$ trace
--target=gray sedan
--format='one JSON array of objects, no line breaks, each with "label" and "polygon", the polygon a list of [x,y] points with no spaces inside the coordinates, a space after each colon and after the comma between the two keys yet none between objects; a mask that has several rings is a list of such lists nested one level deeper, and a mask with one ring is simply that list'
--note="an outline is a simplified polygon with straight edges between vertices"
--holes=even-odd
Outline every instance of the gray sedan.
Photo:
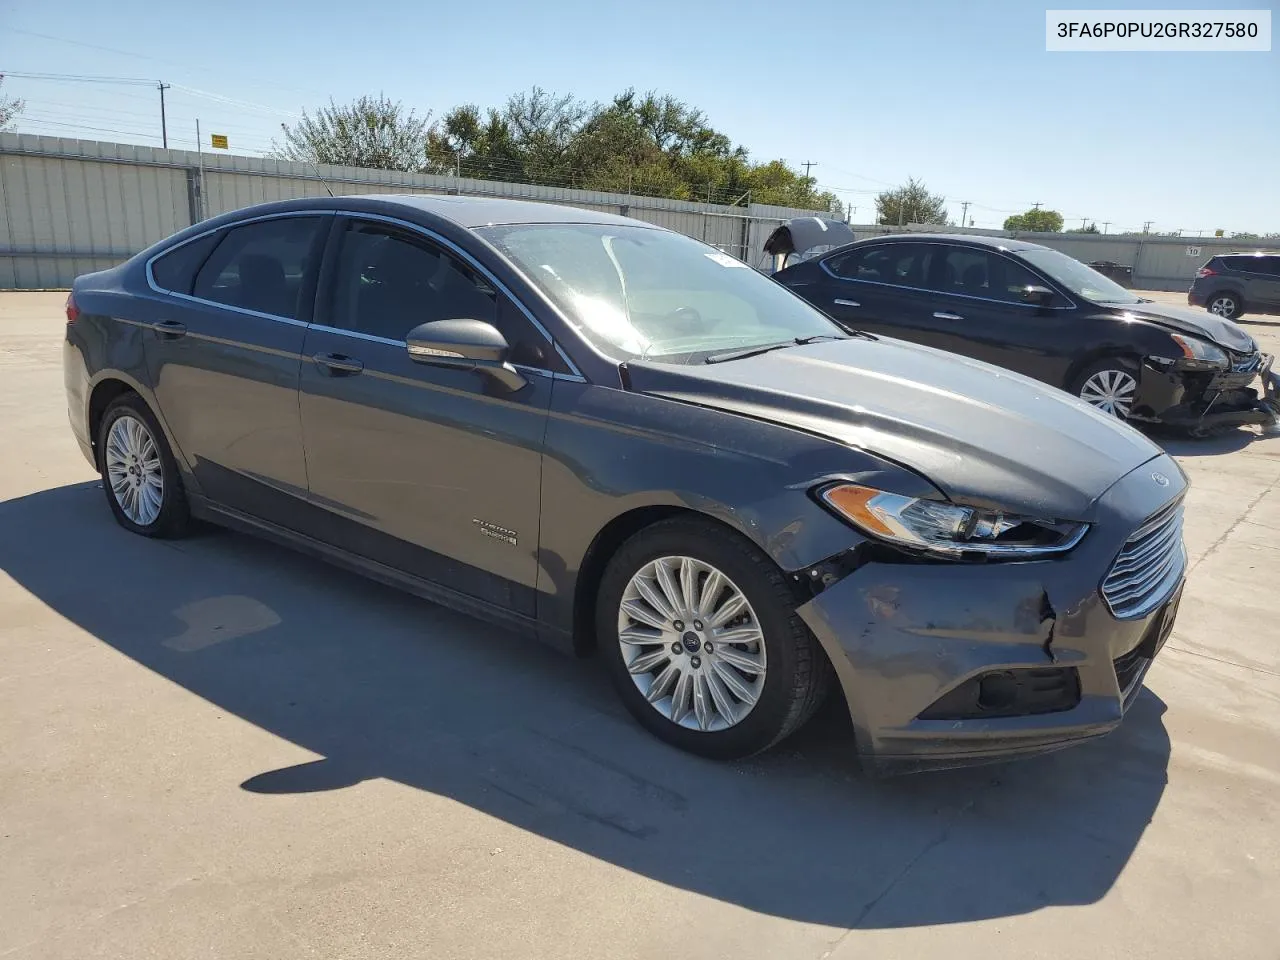
[{"label": "gray sedan", "polygon": [[992,366],[884,337],[850,333],[770,279],[696,240],[621,217],[522,201],[386,196],[286,201],[242,210],[193,226],[112,269],[78,278],[67,304],[65,368],[71,426],[121,526],[147,537],[180,537],[194,516],[272,539],[578,653],[603,655],[622,701],[640,723],[667,742],[710,757],[739,757],[767,748],[802,726],[829,694],[844,697],[860,754],[878,771],[1014,758],[1106,733],[1118,724],[1173,623],[1185,568],[1181,509],[1187,481],[1178,466],[1138,432],[1058,390]]}]

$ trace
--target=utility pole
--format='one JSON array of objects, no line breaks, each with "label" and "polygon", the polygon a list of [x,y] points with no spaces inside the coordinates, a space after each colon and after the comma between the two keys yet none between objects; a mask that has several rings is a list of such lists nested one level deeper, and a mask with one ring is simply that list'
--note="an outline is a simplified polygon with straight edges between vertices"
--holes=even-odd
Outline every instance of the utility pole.
[{"label": "utility pole", "polygon": [[162,141],[164,150],[168,148],[167,137],[167,123],[165,103],[165,92],[171,85],[165,83],[161,81],[157,83],[160,95],[161,120],[162,124]]},{"label": "utility pole", "polygon": [[1033,204],[1033,209],[1038,211],[1038,210],[1042,204],[1042,202],[1036,202],[1034,203]]},{"label": "utility pole", "polygon": [[198,161],[198,169],[199,193],[198,198],[199,214],[200,222],[205,219],[204,212],[205,208],[202,149],[199,118],[195,122],[196,126]]},{"label": "utility pole", "polygon": [[1144,221],[1143,232],[1145,235],[1149,232],[1151,225],[1155,222],[1152,220]]},{"label": "utility pole", "polygon": [[1088,221],[1088,217],[1081,217],[1081,229],[1083,230],[1087,225]]},{"label": "utility pole", "polygon": [[1111,221],[1103,221],[1103,234],[1107,233]]},{"label": "utility pole", "polygon": [[801,164],[805,169],[805,178],[809,180],[810,174],[810,169],[812,166],[819,165],[815,162],[802,162]]},{"label": "utility pole", "polygon": [[970,201],[962,201],[962,214],[960,226],[963,228],[967,226],[967,210],[970,205]]}]

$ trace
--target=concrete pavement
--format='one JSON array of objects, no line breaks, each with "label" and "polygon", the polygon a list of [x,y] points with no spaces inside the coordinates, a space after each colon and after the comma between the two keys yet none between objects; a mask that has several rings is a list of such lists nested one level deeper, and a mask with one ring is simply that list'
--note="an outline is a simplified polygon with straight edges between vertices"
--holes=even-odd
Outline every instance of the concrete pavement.
[{"label": "concrete pavement", "polygon": [[[835,709],[774,752],[746,763],[718,765],[672,752],[640,731],[615,702],[599,669],[284,550],[219,530],[176,543],[149,542],[118,529],[67,429],[60,370],[61,294],[0,294],[0,958],[164,957],[713,958],[1078,957],[1277,959],[1280,935],[1280,647],[1272,572],[1280,554],[1280,440],[1243,433],[1206,442],[1166,441],[1192,478],[1186,530],[1193,566],[1177,627],[1124,726],[1107,740],[1004,767],[867,782],[848,758],[849,730]],[[1268,349],[1280,349],[1280,328],[1251,327]]]}]

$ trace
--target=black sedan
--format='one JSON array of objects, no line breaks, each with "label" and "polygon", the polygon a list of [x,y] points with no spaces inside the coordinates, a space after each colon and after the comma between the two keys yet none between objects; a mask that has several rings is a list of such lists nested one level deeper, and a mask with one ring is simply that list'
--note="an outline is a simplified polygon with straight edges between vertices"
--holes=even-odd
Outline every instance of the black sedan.
[{"label": "black sedan", "polygon": [[1252,337],[1227,318],[1144,299],[1062,252],[1022,241],[971,235],[903,235],[862,239],[778,272],[774,277],[848,328],[881,333],[952,351],[1005,367],[1061,388],[1119,419],[1161,423],[1197,431],[1271,421],[1275,412],[1251,384],[1261,376],[1265,395],[1271,397],[1270,358],[1260,354]]},{"label": "black sedan", "polygon": [[112,269],[78,278],[67,304],[65,371],[71,426],[121,527],[148,537],[180,537],[194,516],[282,542],[362,573],[578,652],[602,653],[624,704],[646,728],[673,744],[709,756],[733,758],[766,748],[799,728],[837,684],[853,718],[858,748],[880,769],[970,762],[1028,754],[1103,734],[1119,723],[1173,622],[1186,563],[1181,530],[1185,478],[1176,464],[1136,431],[1058,391],[971,360],[899,341],[848,333],[784,288],[718,251],[680,235],[616,216],[524,202],[437,197],[356,197],[271,203],[198,224]]}]

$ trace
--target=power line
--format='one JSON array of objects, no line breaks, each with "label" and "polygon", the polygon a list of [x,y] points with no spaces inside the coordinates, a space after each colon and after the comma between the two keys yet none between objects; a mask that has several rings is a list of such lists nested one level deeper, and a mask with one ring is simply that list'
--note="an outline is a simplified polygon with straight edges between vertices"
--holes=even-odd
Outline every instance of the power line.
[{"label": "power line", "polygon": [[77,82],[119,84],[128,85],[152,85],[156,83],[155,79],[117,77],[97,75],[82,75],[51,73],[41,73],[0,70],[7,77],[58,82]]},{"label": "power line", "polygon": [[[215,68],[192,63],[188,60],[179,60],[157,57],[153,55],[104,46],[64,37],[16,28],[9,28],[9,32],[22,34],[64,44],[109,52],[133,58],[146,60],[204,74],[216,74],[221,77],[227,76],[225,68]],[[276,81],[253,76],[237,71],[238,77],[260,83],[266,83],[275,89],[288,90],[310,96],[324,97],[319,91],[287,86]]]}]

